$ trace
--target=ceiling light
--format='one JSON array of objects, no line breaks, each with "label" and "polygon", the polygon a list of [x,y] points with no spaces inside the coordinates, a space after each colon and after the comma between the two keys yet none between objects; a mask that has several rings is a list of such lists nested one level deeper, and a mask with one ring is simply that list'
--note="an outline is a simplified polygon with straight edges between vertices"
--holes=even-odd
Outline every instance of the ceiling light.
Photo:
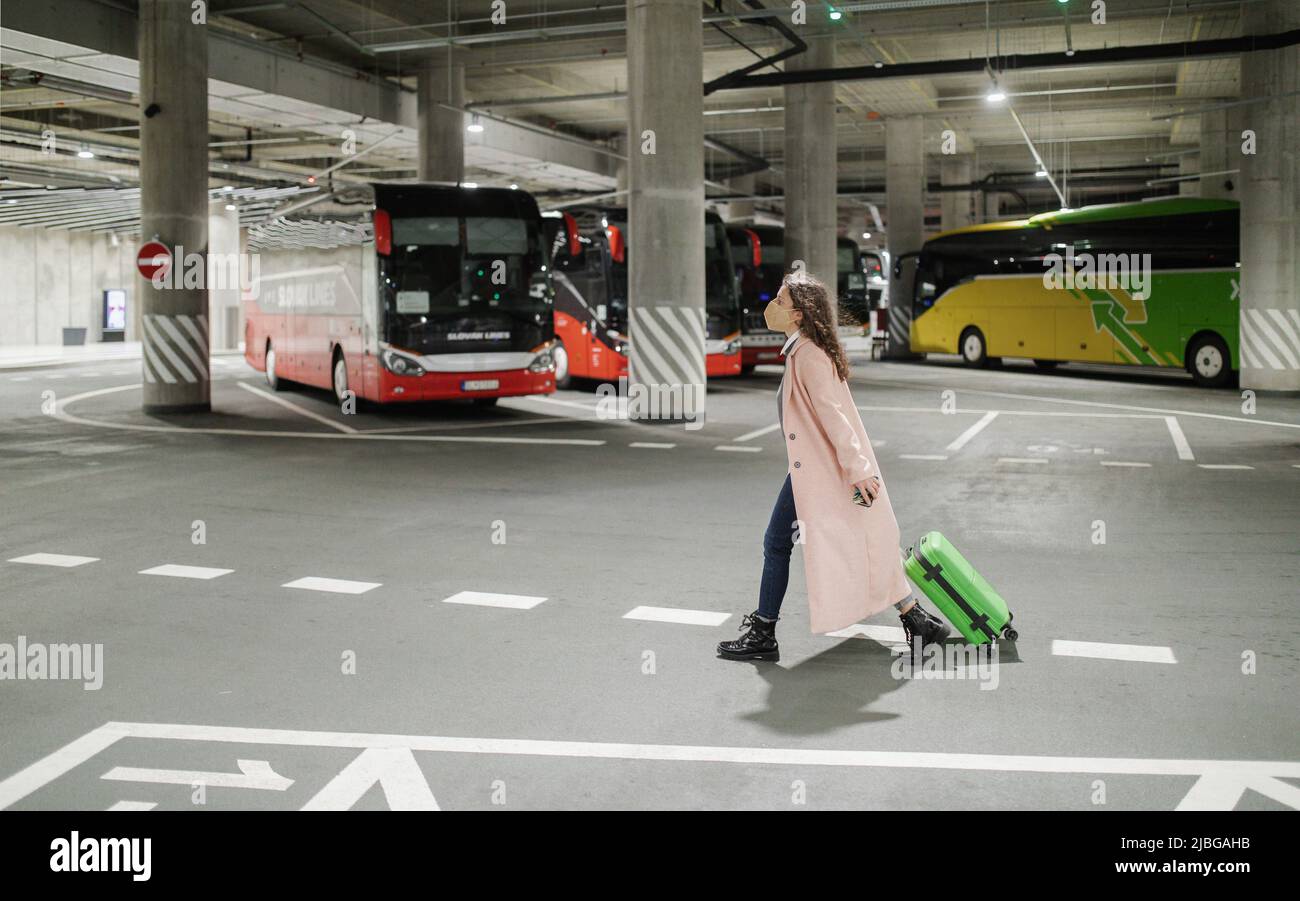
[{"label": "ceiling light", "polygon": [[986,101],[993,103],[998,103],[1004,101],[1006,98],[1006,94],[999,88],[995,85],[986,96]]},{"label": "ceiling light", "polygon": [[463,182],[462,187],[470,189],[478,188],[478,184],[474,182]]},{"label": "ceiling light", "polygon": [[1035,172],[1035,176],[1039,178],[1045,178],[1048,176],[1048,172],[1044,168],[1040,168]]},{"label": "ceiling light", "polygon": [[511,191],[512,190],[518,190],[518,184],[514,183],[513,182],[510,186]]},{"label": "ceiling light", "polygon": [[232,212],[237,211],[237,207],[234,203],[225,205],[225,209]]},{"label": "ceiling light", "polygon": [[829,17],[831,21],[839,21],[843,17],[843,13],[839,10],[832,8],[829,13]]},{"label": "ceiling light", "polygon": [[78,151],[77,156],[83,159],[91,159],[95,157],[94,152],[90,150],[88,146],[83,144],[81,149]]},{"label": "ceiling light", "polygon": [[477,113],[474,113],[466,130],[472,133],[479,133],[483,132],[484,128],[480,121]]}]

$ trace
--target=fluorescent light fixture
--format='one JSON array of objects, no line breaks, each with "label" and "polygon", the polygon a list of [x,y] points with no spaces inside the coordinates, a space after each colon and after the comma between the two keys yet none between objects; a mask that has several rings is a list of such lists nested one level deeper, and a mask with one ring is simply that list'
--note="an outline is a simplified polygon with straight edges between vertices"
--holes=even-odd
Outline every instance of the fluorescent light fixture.
[{"label": "fluorescent light fixture", "polygon": [[479,119],[478,114],[473,114],[470,122],[467,127],[467,131],[474,133],[480,133],[484,131],[484,128]]},{"label": "fluorescent light fixture", "polygon": [[228,211],[237,211],[237,206],[234,204],[226,204],[224,208]]},{"label": "fluorescent light fixture", "polygon": [[998,103],[1006,100],[1006,95],[1002,90],[995,85],[986,96],[986,101],[993,103]]},{"label": "fluorescent light fixture", "polygon": [[1035,176],[1039,178],[1045,178],[1048,176],[1048,172],[1044,168],[1040,168],[1035,172]]},{"label": "fluorescent light fixture", "polygon": [[91,159],[95,157],[94,152],[90,150],[88,146],[83,144],[77,155],[79,158],[86,159]]},{"label": "fluorescent light fixture", "polygon": [[469,189],[473,189],[478,187],[478,184],[474,182],[463,182],[462,187]]}]

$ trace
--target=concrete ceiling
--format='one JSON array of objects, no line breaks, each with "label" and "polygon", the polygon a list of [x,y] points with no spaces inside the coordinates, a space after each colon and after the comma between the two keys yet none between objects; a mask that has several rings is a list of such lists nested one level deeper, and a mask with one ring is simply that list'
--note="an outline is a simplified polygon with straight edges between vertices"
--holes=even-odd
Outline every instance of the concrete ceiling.
[{"label": "concrete ceiling", "polygon": [[[613,189],[617,158],[611,149],[626,120],[625,99],[583,97],[626,91],[624,6],[590,0],[508,1],[506,24],[491,25],[491,2],[402,0],[312,0],[302,3],[212,0],[210,9],[210,124],[213,186],[297,185],[341,161],[345,132],[352,132],[361,155],[332,173],[337,181],[415,176],[415,73],[453,37],[466,68],[466,99],[485,115],[485,132],[467,136],[466,179],[484,184],[518,184],[552,203]],[[1146,186],[1147,179],[1177,173],[1176,151],[1195,148],[1200,140],[1198,117],[1178,114],[1239,96],[1239,60],[1233,57],[1076,66],[1065,56],[1068,12],[1070,45],[1077,50],[1203,40],[1241,35],[1242,0],[1108,0],[1105,24],[1091,24],[1091,2],[1040,0],[886,0],[843,4],[844,19],[830,23],[824,3],[812,2],[800,36],[834,34],[837,66],[872,66],[1017,53],[1062,53],[1057,68],[1003,73],[999,81],[1055,175],[1069,174],[1072,203],[1149,195],[1170,188]],[[135,3],[110,0],[53,0],[5,7],[0,24],[0,173],[8,186],[130,186],[137,183]],[[1007,109],[985,101],[989,77],[974,73],[837,82],[837,139],[843,220],[884,199],[884,129],[892,116],[924,116],[930,181],[938,182],[942,132],[952,130],[962,152],[973,154],[975,180],[994,175],[1015,181],[1029,210],[1059,206],[1045,184],[1034,182],[1032,158]],[[783,150],[783,88],[764,86],[718,91],[705,96],[706,134],[772,163],[756,180],[758,193],[780,194]],[[701,3],[707,81],[787,47],[784,37],[752,18],[740,0]],[[711,178],[724,178],[738,160],[712,148],[706,154]],[[40,141],[47,130],[57,137],[53,155]],[[83,145],[97,154],[92,160],[75,156]],[[779,199],[765,207],[779,214]]]}]

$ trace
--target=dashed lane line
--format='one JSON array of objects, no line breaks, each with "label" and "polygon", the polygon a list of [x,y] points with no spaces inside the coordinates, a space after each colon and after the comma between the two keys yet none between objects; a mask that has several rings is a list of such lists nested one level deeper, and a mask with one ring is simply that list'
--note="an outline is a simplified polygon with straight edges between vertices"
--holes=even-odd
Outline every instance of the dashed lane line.
[{"label": "dashed lane line", "polygon": [[68,555],[42,552],[43,553],[34,553],[10,559],[8,562],[25,564],[49,566],[66,568],[79,566],[98,561],[101,559],[87,556]]},{"label": "dashed lane line", "polygon": [[730,618],[731,614],[714,611],[680,608],[669,608],[653,606],[637,606],[623,616],[623,619],[691,625],[718,626]]},{"label": "dashed lane line", "polygon": [[171,564],[165,564],[139,571],[139,574],[203,580],[209,580],[232,573],[232,569]]},{"label": "dashed lane line", "polygon": [[547,600],[546,597],[472,591],[462,591],[443,599],[442,603],[478,606],[484,606],[526,610],[531,610]]},{"label": "dashed lane line", "polygon": [[919,460],[942,461],[947,459],[947,455],[925,454],[899,454],[899,459]]},{"label": "dashed lane line", "polygon": [[758,453],[762,451],[761,447],[752,446],[718,445],[714,450],[726,452]]},{"label": "dashed lane line", "polygon": [[318,577],[303,577],[281,585],[281,587],[323,592],[359,595],[380,587],[382,583]]},{"label": "dashed lane line", "polygon": [[630,442],[628,446],[633,448],[652,449],[672,449],[678,446],[674,443],[656,442]]},{"label": "dashed lane line", "polygon": [[1214,470],[1253,470],[1255,467],[1243,464],[1213,464],[1201,463],[1196,465],[1200,468]]},{"label": "dashed lane line", "polygon": [[1169,664],[1177,663],[1171,648],[1164,646],[1151,646],[1052,639],[1051,651],[1054,655]]},{"label": "dashed lane line", "polygon": [[1116,461],[1104,461],[1100,461],[1102,466],[1123,467],[1129,467],[1148,468],[1153,465],[1148,462]]},{"label": "dashed lane line", "polygon": [[999,457],[996,462],[1001,463],[1026,464],[1045,464],[1049,462],[1048,458],[1030,457]]}]

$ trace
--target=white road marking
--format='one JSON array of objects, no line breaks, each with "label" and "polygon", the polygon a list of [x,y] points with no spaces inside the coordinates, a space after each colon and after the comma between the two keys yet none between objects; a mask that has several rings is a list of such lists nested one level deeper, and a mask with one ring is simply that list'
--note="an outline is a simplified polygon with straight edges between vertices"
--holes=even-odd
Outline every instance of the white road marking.
[{"label": "white road marking", "polygon": [[532,609],[548,599],[544,597],[497,593],[490,593],[471,591],[463,591],[442,600],[443,603],[496,607],[527,610]]},{"label": "white road marking", "polygon": [[627,446],[634,448],[659,449],[672,449],[678,446],[674,443],[644,442],[632,442]]},{"label": "white road marking", "polygon": [[1193,460],[1194,456],[1185,436],[1175,416],[1165,416],[1164,420],[1175,445],[1180,460]]},{"label": "white road marking", "polygon": [[1200,468],[1216,470],[1251,470],[1256,468],[1250,465],[1240,464],[1211,464],[1201,463],[1197,466]]},{"label": "white road marking", "polygon": [[950,453],[961,450],[965,445],[991,423],[998,415],[998,411],[987,411],[981,419],[967,429],[945,448]]},{"label": "white road marking", "polygon": [[301,810],[350,810],[376,783],[380,785],[390,810],[411,810],[434,811],[439,810],[436,800],[409,748],[367,748],[303,806]]},{"label": "white road marking", "polygon": [[1059,640],[1053,639],[1050,652],[1055,655],[1172,664],[1177,662],[1170,647]]},{"label": "white road marking", "polygon": [[105,780],[184,785],[201,784],[208,787],[214,787],[280,791],[285,791],[294,784],[294,780],[277,774],[266,760],[236,760],[240,773],[178,770],[116,766],[100,777]]},{"label": "white road marking", "polygon": [[763,451],[761,447],[747,446],[718,445],[714,450],[728,452],[750,452],[755,453]]},{"label": "white road marking", "polygon": [[10,806],[80,766],[122,738],[285,746],[368,749],[381,748],[429,752],[620,760],[725,763],[752,765],[851,767],[863,768],[934,769],[979,772],[1027,772],[1057,774],[1129,775],[1199,777],[1215,782],[1237,781],[1293,807],[1300,807],[1300,791],[1278,780],[1300,778],[1300,762],[1267,760],[1181,759],[984,754],[909,750],[869,750],[637,744],[633,743],[484,738],[285,730],[185,724],[108,722],[0,782],[0,810]]},{"label": "white road marking", "polygon": [[34,553],[14,558],[12,558],[7,562],[60,567],[75,567],[98,561],[101,558],[82,556],[45,553]]},{"label": "white road marking", "polygon": [[829,637],[846,638],[858,638],[871,639],[884,644],[900,644],[906,646],[906,636],[903,627],[863,624],[855,624],[844,629],[825,634]]},{"label": "white road marking", "polygon": [[899,454],[899,459],[924,460],[933,460],[940,461],[948,459],[946,455],[922,454]]},{"label": "white road marking", "polygon": [[777,430],[780,428],[780,424],[772,424],[746,433],[734,439],[734,442],[739,443],[745,442]]},{"label": "white road marking", "polygon": [[445,443],[486,443],[540,445],[600,446],[607,444],[604,439],[526,438],[491,436],[370,434],[353,430],[349,433],[283,431],[267,429],[198,428],[130,423],[116,423],[86,419],[66,412],[66,406],[74,402],[98,396],[141,388],[140,382],[85,392],[59,401],[53,416],[63,421],[98,428],[143,432],[204,434],[270,438],[285,438],[346,441],[355,440],[428,442]]},{"label": "white road marking", "polygon": [[1146,462],[1112,461],[1103,460],[1099,462],[1104,466],[1127,467],[1141,467],[1148,468],[1153,464]]},{"label": "white road marking", "polygon": [[108,811],[146,811],[151,810],[157,807],[157,802],[151,802],[123,800],[116,802],[108,808]]},{"label": "white road marking", "polygon": [[244,382],[237,382],[238,387],[315,421],[319,422],[344,433],[355,433],[357,430],[347,425],[293,403],[284,398],[277,395],[250,385]]},{"label": "white road marking", "polygon": [[679,608],[670,608],[651,606],[637,606],[623,616],[624,619],[693,625],[718,626],[730,618],[731,614],[722,612]]},{"label": "white road marking", "polygon": [[357,595],[365,593],[383,584],[379,583],[316,577],[303,577],[281,585],[281,587],[316,591]]},{"label": "white road marking", "polygon": [[1012,457],[999,457],[996,462],[1003,463],[1013,463],[1044,464],[1049,462],[1048,458]]},{"label": "white road marking", "polygon": [[164,564],[140,571],[139,574],[206,580],[213,579],[231,573],[232,569],[205,567],[171,564]]}]

